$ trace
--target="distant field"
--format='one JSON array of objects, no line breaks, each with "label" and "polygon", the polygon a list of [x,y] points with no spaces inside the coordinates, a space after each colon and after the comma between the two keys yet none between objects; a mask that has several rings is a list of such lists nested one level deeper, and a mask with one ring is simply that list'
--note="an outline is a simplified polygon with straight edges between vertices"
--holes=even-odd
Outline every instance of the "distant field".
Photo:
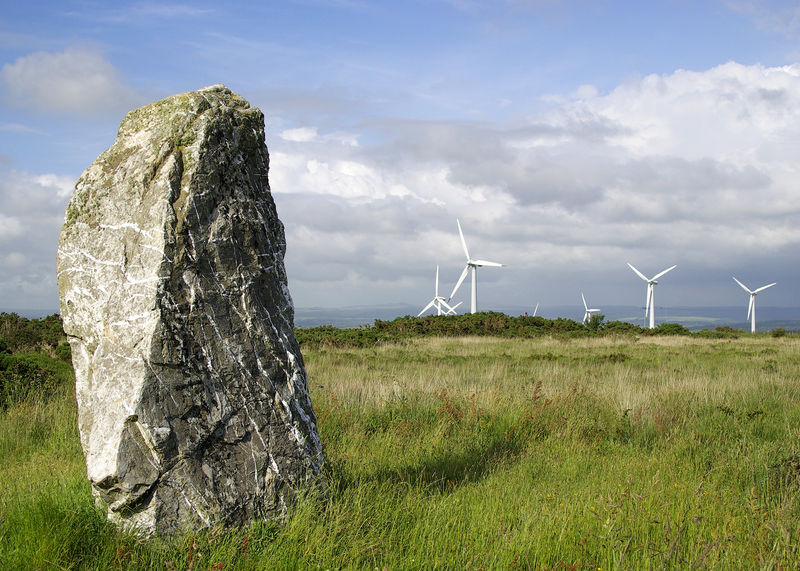
[{"label": "distant field", "polygon": [[325,449],[328,501],[310,497],[301,502],[284,528],[263,524],[236,531],[216,530],[166,541],[143,541],[115,530],[92,505],[76,431],[72,391],[66,386],[47,402],[21,402],[0,413],[0,568],[260,569],[273,568],[431,569],[797,568],[800,556],[800,337],[741,336],[734,338],[608,336],[583,338],[502,339],[489,337],[428,338],[366,348],[304,348],[312,396]]}]

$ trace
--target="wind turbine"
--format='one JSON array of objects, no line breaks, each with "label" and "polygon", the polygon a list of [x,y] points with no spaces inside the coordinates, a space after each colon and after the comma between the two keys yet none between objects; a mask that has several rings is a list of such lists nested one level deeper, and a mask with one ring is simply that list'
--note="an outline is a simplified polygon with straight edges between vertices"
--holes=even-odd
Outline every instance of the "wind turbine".
[{"label": "wind turbine", "polygon": [[755,303],[755,298],[758,293],[777,284],[774,282],[753,290],[748,289],[744,284],[734,277],[733,278],[739,285],[750,294],[750,298],[749,303],[747,316],[751,321],[751,334],[756,332]]},{"label": "wind turbine", "polygon": [[461,241],[467,260],[466,265],[448,300],[453,297],[466,277],[471,267],[472,275],[471,308],[470,313],[477,313],[477,268],[484,266],[502,267],[503,264],[489,261],[471,258],[468,251],[459,220],[457,218],[457,223]]},{"label": "wind turbine", "polygon": [[583,319],[583,323],[586,324],[591,317],[591,313],[598,313],[602,310],[594,308],[589,309],[584,295],[581,291],[581,295],[585,309],[585,313]]},{"label": "wind turbine", "polygon": [[439,295],[439,267],[438,264],[436,269],[435,290],[435,296],[418,315],[418,318],[429,309],[434,306],[437,311],[437,316],[443,315],[443,308],[447,309],[444,313],[446,315],[455,315],[455,308],[459,306],[461,302],[453,306],[448,305],[444,297]]},{"label": "wind turbine", "polygon": [[648,278],[633,266],[632,264],[628,263],[628,266],[643,280],[647,283],[647,295],[645,311],[645,318],[649,315],[649,328],[652,329],[655,327],[655,321],[654,312],[655,308],[654,299],[654,286],[658,283],[657,279],[678,266],[675,265],[670,267],[657,274],[652,278]]}]

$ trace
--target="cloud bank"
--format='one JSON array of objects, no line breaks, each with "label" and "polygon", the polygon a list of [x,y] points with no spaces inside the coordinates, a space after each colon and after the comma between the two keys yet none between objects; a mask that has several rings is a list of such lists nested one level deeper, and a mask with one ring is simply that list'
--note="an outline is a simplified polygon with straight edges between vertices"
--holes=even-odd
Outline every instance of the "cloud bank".
[{"label": "cloud bank", "polygon": [[[571,94],[546,96],[547,111],[500,121],[370,119],[338,129],[291,122],[291,115],[271,116],[271,102],[248,97],[267,114],[267,141],[271,158],[270,182],[287,235],[287,267],[292,294],[298,306],[332,306],[429,301],[435,265],[441,265],[441,290],[449,292],[465,263],[454,220],[459,217],[473,256],[506,263],[507,267],[480,270],[480,306],[580,303],[580,290],[597,305],[640,303],[640,280],[625,266],[628,261],[648,275],[678,263],[665,280],[670,286],[659,291],[660,305],[738,305],[741,291],[729,277],[732,273],[747,283],[780,282],[769,294],[775,305],[800,305],[793,282],[800,243],[800,196],[797,192],[800,147],[800,66],[769,67],[731,62],[703,71],[678,70],[673,73],[630,78],[605,94],[588,84]],[[0,277],[0,299],[26,298],[56,307],[54,260],[59,230],[73,178],[8,170],[0,180],[0,260],[9,270]],[[11,65],[23,70],[40,56],[34,54]],[[36,105],[53,110],[57,104],[41,96]],[[468,300],[468,283],[453,302]],[[34,94],[42,90],[20,80]]]},{"label": "cloud bank", "polygon": [[[678,70],[670,74],[632,78],[605,95],[588,86],[563,99],[551,112],[506,123],[411,121],[375,121],[347,139],[382,141],[354,146],[308,129],[288,131],[267,141],[273,151],[271,180],[288,233],[290,276],[295,276],[299,299],[347,297],[355,290],[361,298],[406,301],[425,298],[428,276],[437,263],[456,280],[463,257],[454,224],[458,216],[475,254],[505,262],[509,269],[483,272],[485,299],[533,304],[536,289],[556,304],[570,301],[552,279],[591,282],[610,303],[626,303],[625,293],[615,293],[613,284],[627,283],[626,260],[654,273],[676,262],[687,271],[746,272],[769,261],[791,264],[800,241],[800,202],[796,189],[800,135],[800,66],[768,67],[730,62],[705,71]],[[700,294],[685,304],[713,303],[721,299],[712,292]]]}]

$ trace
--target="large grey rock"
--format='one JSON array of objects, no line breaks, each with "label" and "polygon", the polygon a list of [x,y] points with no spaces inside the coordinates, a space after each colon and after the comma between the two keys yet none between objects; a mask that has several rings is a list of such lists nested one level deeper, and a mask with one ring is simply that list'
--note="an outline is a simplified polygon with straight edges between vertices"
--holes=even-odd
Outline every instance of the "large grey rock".
[{"label": "large grey rock", "polygon": [[303,361],[293,331],[293,309],[284,270],[285,236],[270,193],[263,113],[221,85],[171,97],[128,113],[113,144],[80,176],[67,211],[58,249],[58,279],[64,328],[70,339],[75,370],[80,435],[94,496],[108,506],[110,520],[147,533],[168,534],[187,528],[243,523],[253,518],[281,519],[299,488],[321,483],[321,446],[308,391]]}]

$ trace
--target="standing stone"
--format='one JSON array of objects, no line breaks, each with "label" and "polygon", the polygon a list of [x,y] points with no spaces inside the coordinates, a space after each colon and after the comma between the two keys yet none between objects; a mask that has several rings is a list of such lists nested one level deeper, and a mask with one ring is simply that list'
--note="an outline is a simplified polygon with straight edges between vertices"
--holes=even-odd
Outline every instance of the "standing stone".
[{"label": "standing stone", "polygon": [[285,235],[269,189],[263,113],[222,85],[170,97],[127,114],[115,141],[80,177],[67,209],[58,251],[58,281],[64,328],[70,339],[75,370],[80,435],[94,498],[108,506],[109,520],[146,534],[169,534],[186,529],[241,524],[253,519],[282,520],[297,490],[321,483],[322,455],[303,362],[293,331],[293,309],[284,269]]}]

